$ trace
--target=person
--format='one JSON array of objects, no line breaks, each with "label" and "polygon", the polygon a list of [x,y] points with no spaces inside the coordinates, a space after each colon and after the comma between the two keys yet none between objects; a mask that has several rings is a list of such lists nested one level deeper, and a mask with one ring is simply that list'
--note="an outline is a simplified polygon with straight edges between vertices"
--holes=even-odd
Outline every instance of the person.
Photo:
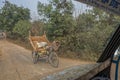
[{"label": "person", "polygon": [[58,50],[60,46],[60,42],[56,40],[57,41],[53,41],[52,46],[55,52],[56,51]]}]

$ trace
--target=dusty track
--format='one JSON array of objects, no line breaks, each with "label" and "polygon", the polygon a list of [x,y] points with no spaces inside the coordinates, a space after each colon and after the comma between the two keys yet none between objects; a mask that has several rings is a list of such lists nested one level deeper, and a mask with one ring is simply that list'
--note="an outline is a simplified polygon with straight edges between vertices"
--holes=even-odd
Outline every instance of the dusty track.
[{"label": "dusty track", "polygon": [[24,48],[14,44],[7,41],[5,41],[1,40],[0,43],[0,48],[2,51],[2,56],[0,56],[0,80],[40,80],[40,77],[44,76],[51,73],[56,72],[60,70],[62,70],[71,66],[86,64],[88,64],[88,62],[84,62],[73,60],[60,58],[59,68],[58,66],[58,68],[54,68],[44,60],[40,60],[37,64],[33,64],[31,56],[31,51],[24,49]]}]

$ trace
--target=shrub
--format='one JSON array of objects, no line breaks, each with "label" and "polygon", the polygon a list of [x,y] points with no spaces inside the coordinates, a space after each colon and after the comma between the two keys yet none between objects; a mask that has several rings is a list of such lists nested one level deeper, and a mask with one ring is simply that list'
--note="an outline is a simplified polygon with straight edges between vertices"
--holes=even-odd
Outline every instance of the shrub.
[{"label": "shrub", "polygon": [[13,33],[15,33],[17,34],[13,37],[19,37],[17,38],[21,37],[21,39],[26,39],[28,37],[30,28],[31,28],[31,23],[29,21],[25,20],[20,20],[22,21],[18,21],[17,25],[16,23],[14,29],[13,28]]}]

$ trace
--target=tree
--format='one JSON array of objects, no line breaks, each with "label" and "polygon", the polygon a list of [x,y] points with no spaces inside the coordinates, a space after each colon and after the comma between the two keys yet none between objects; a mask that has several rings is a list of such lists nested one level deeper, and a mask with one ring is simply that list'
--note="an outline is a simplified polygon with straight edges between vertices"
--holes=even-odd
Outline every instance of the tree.
[{"label": "tree", "polygon": [[31,31],[32,35],[38,35],[36,36],[41,35],[43,34],[45,30],[44,29],[44,23],[41,21],[34,21],[33,23],[32,21],[32,26]]},{"label": "tree", "polygon": [[8,31],[12,32],[13,29],[16,23],[21,20],[29,20],[30,18],[30,13],[28,8],[18,7],[17,5],[13,4],[8,1],[5,1],[5,3],[3,7],[1,8],[0,13],[0,28]]},{"label": "tree", "polygon": [[[90,60],[97,60],[97,59],[102,52],[105,47],[107,43],[110,38],[109,37],[115,30],[116,29],[115,24],[116,26],[119,22],[120,24],[120,17],[110,14],[108,14],[103,11],[96,8],[94,8],[85,12],[85,13],[80,14],[76,19],[72,16],[74,7],[71,1],[70,2],[67,0],[52,0],[47,4],[43,4],[39,2],[38,5],[38,12],[41,17],[41,21],[42,19],[46,26],[47,27],[45,27],[49,35],[47,36],[52,37],[52,39],[56,38],[60,40],[61,40],[61,47],[64,54],[61,55],[66,55],[68,50],[68,54],[67,57],[73,55],[74,57],[74,54],[76,58],[80,58],[82,57],[85,59]],[[70,55],[70,52],[74,52],[72,53]]]},{"label": "tree", "polygon": [[[69,36],[69,39],[67,41],[68,44],[72,46],[69,46],[69,49],[72,49],[70,50],[76,52],[76,55],[81,57],[81,55],[89,56],[86,58],[90,58],[90,57],[94,59],[96,57],[98,58],[99,56],[103,51],[107,44],[108,40],[109,40],[111,35],[115,30],[116,29],[115,25],[116,25],[120,22],[118,16],[113,15],[112,17],[111,14],[108,14],[103,11],[96,8],[93,8],[93,9],[85,13],[79,15],[79,16],[76,20],[77,25],[74,30],[73,30],[71,35],[67,35]],[[70,43],[73,42],[75,43]]]},{"label": "tree", "polygon": [[73,5],[71,0],[70,1],[64,0],[52,0],[48,2],[50,3],[49,4],[45,4],[45,5],[40,2],[38,2],[38,12],[41,17],[43,17],[42,19],[46,24],[46,29],[48,33],[48,36],[52,38],[53,39],[60,37],[65,37],[68,33],[69,35],[70,30],[68,30],[74,26],[74,22],[72,14],[73,12]]}]

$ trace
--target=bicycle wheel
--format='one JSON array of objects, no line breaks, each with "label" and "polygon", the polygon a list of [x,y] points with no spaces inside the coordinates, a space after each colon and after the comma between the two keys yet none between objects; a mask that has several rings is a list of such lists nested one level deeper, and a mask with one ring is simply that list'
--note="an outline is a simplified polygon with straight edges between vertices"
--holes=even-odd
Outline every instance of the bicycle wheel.
[{"label": "bicycle wheel", "polygon": [[36,64],[38,60],[38,56],[37,52],[33,51],[32,54],[32,59],[34,64]]},{"label": "bicycle wheel", "polygon": [[52,66],[57,68],[59,63],[59,60],[57,54],[54,52],[50,52],[50,54],[48,58],[49,62]]}]

